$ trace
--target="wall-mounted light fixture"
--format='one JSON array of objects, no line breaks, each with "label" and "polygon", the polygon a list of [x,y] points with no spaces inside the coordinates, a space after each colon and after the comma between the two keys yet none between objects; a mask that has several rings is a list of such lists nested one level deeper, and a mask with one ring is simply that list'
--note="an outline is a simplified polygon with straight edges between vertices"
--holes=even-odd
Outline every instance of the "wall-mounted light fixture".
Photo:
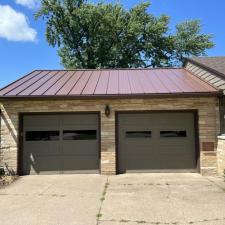
[{"label": "wall-mounted light fixture", "polygon": [[105,113],[106,117],[109,117],[110,115],[110,108],[108,104],[107,104],[105,108]]}]

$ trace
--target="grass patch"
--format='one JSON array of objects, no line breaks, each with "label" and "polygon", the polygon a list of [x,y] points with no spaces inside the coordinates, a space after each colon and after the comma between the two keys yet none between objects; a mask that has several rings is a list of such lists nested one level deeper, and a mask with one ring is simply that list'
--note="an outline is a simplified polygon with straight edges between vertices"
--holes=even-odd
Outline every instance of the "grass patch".
[{"label": "grass patch", "polygon": [[98,219],[102,217],[102,215],[103,214],[99,213],[96,215],[97,219]]}]

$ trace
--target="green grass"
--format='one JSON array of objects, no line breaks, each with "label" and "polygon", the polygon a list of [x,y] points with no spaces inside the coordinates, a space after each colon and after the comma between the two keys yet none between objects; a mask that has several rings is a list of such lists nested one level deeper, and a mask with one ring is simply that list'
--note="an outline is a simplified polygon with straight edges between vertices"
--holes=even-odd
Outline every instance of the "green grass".
[{"label": "green grass", "polygon": [[99,212],[96,216],[98,219],[102,217],[102,214],[100,213]]}]

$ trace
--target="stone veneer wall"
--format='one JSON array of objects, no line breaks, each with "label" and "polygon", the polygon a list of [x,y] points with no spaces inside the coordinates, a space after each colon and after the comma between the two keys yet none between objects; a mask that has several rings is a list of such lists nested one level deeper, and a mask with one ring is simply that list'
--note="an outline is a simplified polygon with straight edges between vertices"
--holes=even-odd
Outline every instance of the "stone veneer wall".
[{"label": "stone veneer wall", "polygon": [[218,136],[218,144],[217,149],[218,165],[218,174],[222,176],[224,175],[225,169],[225,136]]},{"label": "stone veneer wall", "polygon": [[[219,132],[219,119],[218,99],[215,97],[189,97],[183,98],[179,97],[173,98],[165,98],[126,99],[118,99],[78,100],[20,100],[2,101],[1,109],[2,113],[1,125],[1,144],[2,152],[0,156],[0,160],[2,157],[2,163],[6,163],[17,172],[18,142],[19,112],[64,112],[101,111],[101,174],[116,174],[116,160],[115,125],[115,111],[144,110],[186,110],[197,109],[199,116],[199,129],[200,147],[202,151],[202,142],[214,142],[214,151],[208,152],[201,151],[200,156],[200,166],[202,174],[212,175],[217,173],[217,161],[216,150],[217,140],[216,138]],[[111,110],[111,114],[109,118],[106,117],[104,112],[106,104],[109,104]]]}]

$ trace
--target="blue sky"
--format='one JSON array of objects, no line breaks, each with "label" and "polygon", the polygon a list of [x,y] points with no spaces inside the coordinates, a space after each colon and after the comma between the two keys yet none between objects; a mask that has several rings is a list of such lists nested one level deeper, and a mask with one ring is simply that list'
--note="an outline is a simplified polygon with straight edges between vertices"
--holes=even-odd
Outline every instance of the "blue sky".
[{"label": "blue sky", "polygon": [[[45,39],[45,25],[43,21],[35,21],[33,16],[38,6],[33,3],[40,1],[38,0],[0,0],[0,88],[31,71],[35,69],[59,69],[63,68],[60,64],[60,60],[57,54],[57,49],[50,48]],[[201,19],[203,27],[203,32],[215,35],[214,36],[215,48],[208,51],[208,56],[218,56],[225,55],[225,15],[224,11],[225,7],[225,0],[190,0],[186,1],[178,0],[151,0],[152,4],[149,10],[152,13],[156,15],[165,14],[171,16],[170,28],[173,30],[176,23],[189,19]],[[140,1],[134,0],[120,0],[127,8],[131,7]],[[4,20],[4,27],[1,28],[1,20]]]}]

